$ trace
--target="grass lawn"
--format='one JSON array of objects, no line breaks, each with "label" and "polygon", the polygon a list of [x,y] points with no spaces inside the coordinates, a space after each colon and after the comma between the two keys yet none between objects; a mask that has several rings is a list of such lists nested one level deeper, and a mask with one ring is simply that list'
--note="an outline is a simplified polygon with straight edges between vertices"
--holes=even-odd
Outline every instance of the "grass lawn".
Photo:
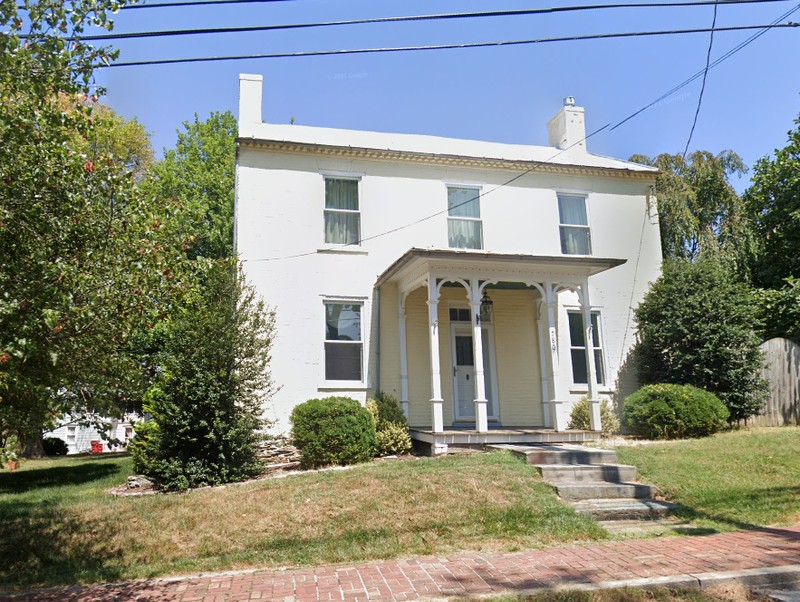
[{"label": "grass lawn", "polygon": [[364,465],[347,470],[293,476],[177,495],[113,498],[106,490],[123,482],[132,470],[127,456],[68,458],[28,461],[17,473],[0,472],[0,588],[113,580],[259,566],[265,568],[373,560],[410,555],[439,554],[468,549],[514,550],[573,540],[602,538],[606,533],[589,519],[578,516],[555,497],[552,488],[542,482],[536,470],[504,452]]},{"label": "grass lawn", "polygon": [[566,590],[529,595],[511,595],[486,598],[489,602],[771,602],[767,596],[759,594],[740,584],[733,584],[722,587],[704,590],[687,590],[660,588],[649,590],[633,588],[621,588],[585,591],[579,590]]},{"label": "grass lawn", "polygon": [[738,529],[756,526],[794,524],[800,521],[800,428],[796,427],[751,429],[721,434],[703,439],[617,448],[621,463],[637,465],[642,481],[657,485],[668,499],[684,505],[682,515],[692,520],[698,532]]}]

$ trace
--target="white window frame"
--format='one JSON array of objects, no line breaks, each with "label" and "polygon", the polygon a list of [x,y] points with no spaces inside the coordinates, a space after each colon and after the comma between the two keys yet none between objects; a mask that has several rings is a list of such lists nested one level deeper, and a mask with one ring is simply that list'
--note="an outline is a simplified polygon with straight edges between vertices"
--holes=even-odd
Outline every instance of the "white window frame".
[{"label": "white window frame", "polygon": [[77,442],[77,426],[66,426],[66,440],[67,444],[75,445]]},{"label": "white window frame", "polygon": [[[600,309],[593,309],[591,312],[592,319],[596,317],[596,325],[593,323],[593,334],[596,333],[598,345],[594,346],[594,341],[592,341],[592,350],[595,354],[595,366],[596,378],[598,386],[603,388],[607,387],[606,360],[604,349],[604,341],[602,329],[602,317]],[[585,356],[586,352],[586,346],[578,346],[573,344],[569,322],[571,314],[579,317],[581,322],[583,335],[586,343],[586,329],[583,318],[583,311],[579,309],[567,309],[567,335],[569,339],[571,378],[572,384],[576,387],[588,388],[589,371],[588,362],[586,367],[587,377],[587,382],[581,383],[575,381],[575,371],[572,359],[574,351],[580,350]],[[596,358],[598,351],[601,359],[601,365],[598,365]]]},{"label": "white window frame", "polygon": [[[447,205],[447,217],[448,229],[447,240],[448,248],[472,250],[484,250],[485,245],[483,227],[483,221],[481,209],[482,190],[482,186],[474,184],[456,183],[446,183]],[[451,216],[449,204],[449,193],[450,189],[457,189],[474,190],[477,197],[478,211],[479,216],[477,218],[473,217]],[[467,221],[479,223],[480,243],[478,247],[458,247],[451,244],[449,232],[449,225],[451,221]]]},{"label": "white window frame", "polygon": [[[590,225],[591,221],[589,211],[589,202],[588,204],[589,193],[585,191],[559,189],[555,191],[558,215],[559,227],[559,246],[563,255],[591,256],[593,251],[591,227]],[[586,216],[586,224],[571,224],[563,223],[561,218],[560,201],[561,196],[579,197],[583,198],[584,204],[584,212]],[[588,254],[568,253],[561,245],[561,234],[564,228],[585,229],[588,234]]]},{"label": "white window frame", "polygon": [[[323,239],[323,243],[326,249],[360,249],[362,234],[362,183],[363,174],[356,174],[347,172],[321,171],[323,183],[323,217],[322,221]],[[328,213],[355,214],[358,216],[358,226],[357,241],[354,243],[340,243],[327,241],[327,233],[325,217]],[[358,209],[354,210],[344,209],[328,209],[327,202],[326,184],[327,180],[348,180],[357,182],[357,201]]]},{"label": "white window frame", "polygon": [[[366,373],[368,354],[368,347],[365,335],[365,325],[369,325],[369,319],[365,297],[337,296],[324,295],[322,299],[322,312],[321,316],[322,330],[322,339],[321,378],[322,384],[318,389],[323,390],[353,390],[366,389],[368,385],[366,381]],[[360,380],[348,380],[328,379],[326,375],[327,368],[326,361],[326,351],[325,347],[328,343],[347,344],[361,344]],[[360,306],[360,341],[328,341],[327,336],[327,319],[326,306],[329,304],[354,305]]]}]

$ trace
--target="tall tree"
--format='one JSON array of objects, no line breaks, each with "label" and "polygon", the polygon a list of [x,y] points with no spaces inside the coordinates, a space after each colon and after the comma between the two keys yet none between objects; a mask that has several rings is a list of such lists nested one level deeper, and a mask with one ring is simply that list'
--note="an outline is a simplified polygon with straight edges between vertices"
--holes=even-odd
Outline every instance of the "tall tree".
[{"label": "tall tree", "polygon": [[186,238],[186,252],[188,257],[224,258],[233,256],[233,236],[237,121],[230,111],[212,113],[207,120],[201,121],[196,114],[193,122],[183,122],[184,132],[179,131],[176,147],[166,152],[164,160],[155,165],[153,181],[154,193],[164,199],[170,199],[181,209],[176,215],[176,227],[181,229]]},{"label": "tall tree", "polygon": [[0,3],[0,26],[9,33],[0,36],[0,199],[0,246],[3,250],[0,285],[0,429],[13,432],[36,454],[43,424],[54,414],[74,407],[112,412],[136,388],[139,368],[124,350],[129,336],[143,322],[152,319],[159,291],[171,282],[171,247],[164,238],[160,206],[141,194],[136,185],[136,161],[121,160],[110,143],[102,143],[91,86],[94,66],[113,60],[115,54],[107,48],[95,48],[79,41],[86,26],[113,27],[107,15],[122,5],[112,0],[75,0],[66,4],[58,0],[26,1],[20,8],[16,2]]},{"label": "tall tree", "polygon": [[751,187],[745,192],[745,199],[752,218],[758,242],[757,252],[753,270],[756,284],[764,287],[777,289],[784,285],[784,280],[791,277],[800,278],[800,116],[794,121],[797,127],[788,133],[788,143],[784,148],[776,150],[773,158],[767,157],[761,159],[755,164]]},{"label": "tall tree", "polygon": [[658,167],[661,171],[656,182],[663,259],[686,259],[693,262],[702,254],[721,255],[732,261],[737,270],[743,268],[751,251],[752,241],[744,203],[731,184],[730,177],[743,175],[748,170],[739,156],[733,151],[723,151],[716,155],[706,151],[695,151],[685,158],[680,154],[661,154],[654,158],[636,154],[629,160]]}]

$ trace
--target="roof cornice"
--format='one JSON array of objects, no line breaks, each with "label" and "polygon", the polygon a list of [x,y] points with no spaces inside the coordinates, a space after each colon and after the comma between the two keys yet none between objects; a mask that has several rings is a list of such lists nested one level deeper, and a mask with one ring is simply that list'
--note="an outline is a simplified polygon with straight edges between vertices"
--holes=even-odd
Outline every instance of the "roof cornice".
[{"label": "roof cornice", "polygon": [[659,172],[653,171],[642,172],[621,168],[589,166],[585,165],[556,163],[544,161],[528,161],[408,151],[332,145],[248,138],[237,138],[237,144],[262,150],[290,154],[312,154],[333,157],[357,158],[375,161],[403,161],[411,163],[457,167],[525,171],[536,170],[540,172],[584,176],[619,177],[652,182]]}]

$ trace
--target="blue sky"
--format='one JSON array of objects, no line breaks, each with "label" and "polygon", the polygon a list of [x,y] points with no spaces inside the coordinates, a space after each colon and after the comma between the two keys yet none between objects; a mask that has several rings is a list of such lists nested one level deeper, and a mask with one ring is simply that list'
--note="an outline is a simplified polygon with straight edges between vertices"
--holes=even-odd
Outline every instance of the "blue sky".
[{"label": "blue sky", "polygon": [[[272,122],[367,130],[426,134],[514,143],[547,144],[546,122],[559,108],[565,95],[575,96],[577,104],[586,107],[587,131],[617,122],[704,67],[709,34],[557,43],[526,46],[382,54],[255,60],[104,69],[97,80],[108,89],[106,101],[126,117],[136,117],[150,130],[156,151],[173,146],[180,123],[216,110],[238,110],[238,73],[256,73],[264,75],[264,120]],[[709,27],[713,9],[709,6],[593,11],[553,15],[367,25],[256,33],[117,41],[122,61],[164,58],[524,39],[611,32]],[[709,73],[702,108],[690,149],[735,150],[748,165],[786,144],[786,133],[800,112],[800,28],[773,29]],[[417,14],[529,8],[583,4],[578,0],[544,3],[503,0],[494,1],[295,0],[260,4],[127,10],[116,15],[116,32],[309,22]],[[690,130],[700,88],[700,79],[614,131],[605,131],[588,140],[589,151],[625,159],[634,153],[682,152]],[[796,1],[719,7],[717,26],[766,24],[797,5]],[[712,61],[753,33],[742,31],[716,33]],[[742,191],[747,179],[735,184]],[[800,21],[800,10],[790,18]]]}]

